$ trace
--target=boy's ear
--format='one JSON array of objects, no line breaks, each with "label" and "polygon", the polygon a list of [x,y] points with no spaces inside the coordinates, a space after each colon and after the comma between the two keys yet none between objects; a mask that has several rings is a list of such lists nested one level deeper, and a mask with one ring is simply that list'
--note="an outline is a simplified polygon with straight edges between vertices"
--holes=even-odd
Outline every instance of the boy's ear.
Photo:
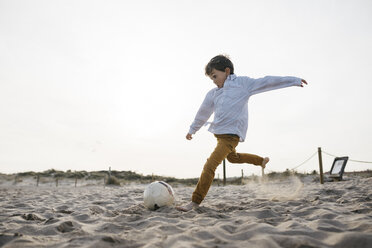
[{"label": "boy's ear", "polygon": [[226,75],[230,75],[231,70],[230,69],[228,66],[226,69],[225,67],[225,72],[228,74]]}]

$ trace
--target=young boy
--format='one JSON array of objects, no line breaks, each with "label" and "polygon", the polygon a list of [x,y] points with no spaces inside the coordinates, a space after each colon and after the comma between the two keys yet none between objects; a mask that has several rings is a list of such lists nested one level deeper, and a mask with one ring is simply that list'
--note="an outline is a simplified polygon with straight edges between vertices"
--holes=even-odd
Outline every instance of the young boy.
[{"label": "young boy", "polygon": [[214,119],[209,128],[217,139],[217,145],[205,164],[203,170],[196,187],[192,195],[192,201],[186,205],[175,207],[181,211],[189,211],[198,206],[202,202],[206,195],[214,178],[216,168],[225,158],[232,163],[244,163],[253,164],[264,168],[269,161],[267,157],[263,158],[256,155],[244,153],[237,153],[235,149],[239,142],[243,142],[245,140],[248,124],[248,101],[250,96],[267,91],[292,86],[302,86],[308,82],[300,78],[269,76],[258,79],[253,79],[245,76],[241,77],[235,75],[233,64],[227,56],[219,55],[210,60],[205,69],[205,74],[218,86],[208,92],[185,138],[191,140],[193,135],[204,125],[214,111]]}]

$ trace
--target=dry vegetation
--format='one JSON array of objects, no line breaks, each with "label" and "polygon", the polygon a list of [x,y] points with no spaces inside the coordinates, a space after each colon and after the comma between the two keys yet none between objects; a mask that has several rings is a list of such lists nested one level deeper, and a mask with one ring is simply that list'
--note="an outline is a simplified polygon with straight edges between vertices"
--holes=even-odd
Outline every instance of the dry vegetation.
[{"label": "dry vegetation", "polygon": [[[54,169],[50,169],[42,172],[35,172],[31,171],[14,174],[0,174],[0,181],[12,181],[15,183],[21,182],[27,178],[31,178],[36,181],[39,177],[40,183],[44,183],[48,181],[59,180],[76,180],[95,181],[100,180],[107,185],[123,185],[131,183],[137,183],[146,184],[155,181],[164,181],[173,185],[181,184],[191,186],[195,185],[198,181],[198,178],[188,178],[184,179],[155,175],[144,175],[129,171],[118,171],[112,170],[110,176],[108,171],[94,171],[90,172],[84,171],[74,171],[69,170],[65,171],[59,171]],[[300,173],[289,169],[283,172],[270,172],[266,174],[266,178],[281,180],[290,176],[294,176],[301,178],[312,176],[315,181],[318,180],[318,174],[315,170],[310,173]],[[367,171],[349,172],[345,172],[344,175],[356,175],[364,177],[372,177],[372,170],[365,170]],[[233,177],[228,179],[227,177],[226,184],[233,184],[237,185],[242,184],[242,177]],[[258,182],[261,177],[253,175],[252,176],[244,177],[244,182]],[[213,183],[219,185],[223,183],[222,179],[215,179]]]}]

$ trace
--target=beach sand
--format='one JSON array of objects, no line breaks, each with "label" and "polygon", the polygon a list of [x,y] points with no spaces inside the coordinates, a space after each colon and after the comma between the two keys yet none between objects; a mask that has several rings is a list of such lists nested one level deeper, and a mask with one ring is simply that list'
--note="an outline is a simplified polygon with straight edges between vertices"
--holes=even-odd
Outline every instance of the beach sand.
[{"label": "beach sand", "polygon": [[[145,185],[135,184],[112,187],[106,187],[94,185],[73,187],[73,183],[57,187],[52,185],[41,185],[37,188],[33,183],[24,181],[21,185],[0,184],[0,247],[183,247],[298,247],[372,247],[372,178],[364,178],[357,176],[351,176],[340,182],[328,182],[322,185],[310,178],[301,179],[290,177],[284,180],[276,180],[263,183],[249,183],[241,186],[231,185],[223,187],[212,186],[206,199],[200,207],[189,212],[179,212],[173,207],[164,207],[154,211],[146,210],[142,204]],[[173,187],[176,195],[176,204],[187,203],[194,188],[178,185]]]}]

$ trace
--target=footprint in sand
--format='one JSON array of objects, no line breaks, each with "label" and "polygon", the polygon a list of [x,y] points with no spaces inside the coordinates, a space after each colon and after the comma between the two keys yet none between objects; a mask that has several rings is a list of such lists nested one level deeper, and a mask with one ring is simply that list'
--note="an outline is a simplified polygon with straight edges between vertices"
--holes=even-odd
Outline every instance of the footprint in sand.
[{"label": "footprint in sand", "polygon": [[72,222],[71,221],[67,221],[65,222],[64,222],[58,226],[57,225],[57,229],[58,231],[63,233],[70,232],[74,230],[75,230],[75,229]]}]

